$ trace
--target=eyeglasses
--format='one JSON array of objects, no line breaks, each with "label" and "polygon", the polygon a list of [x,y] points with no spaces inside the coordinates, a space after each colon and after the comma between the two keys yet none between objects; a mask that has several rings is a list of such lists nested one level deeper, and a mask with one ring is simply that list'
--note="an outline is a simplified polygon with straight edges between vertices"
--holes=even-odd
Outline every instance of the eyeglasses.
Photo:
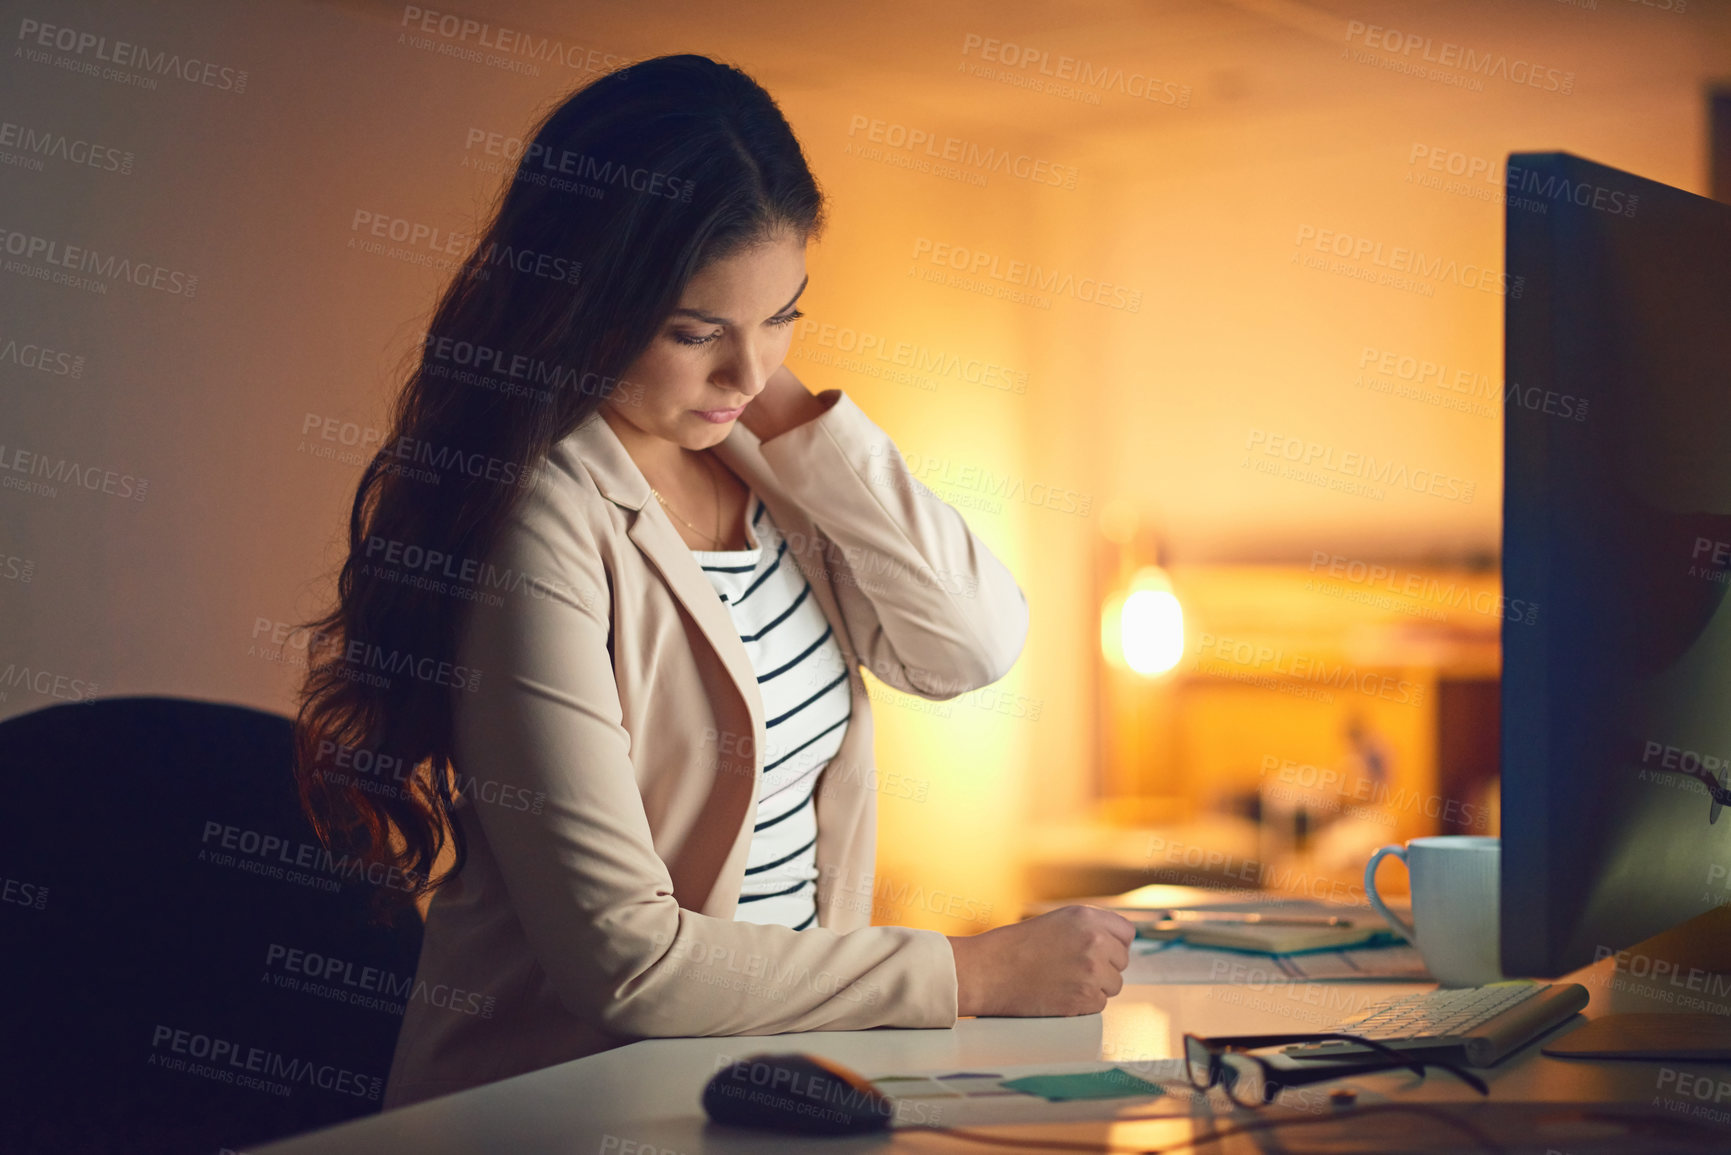
[{"label": "eyeglasses", "polygon": [[[1483,1080],[1450,1063],[1421,1061],[1363,1037],[1340,1033],[1271,1035],[1206,1038],[1186,1033],[1184,1039],[1187,1073],[1192,1086],[1203,1093],[1220,1083],[1235,1105],[1256,1109],[1273,1101],[1286,1088],[1402,1067],[1424,1078],[1425,1068],[1432,1066],[1447,1070],[1483,1095],[1489,1095]],[[1369,1049],[1377,1054],[1355,1063],[1332,1062],[1299,1068],[1276,1067],[1264,1058],[1246,1053],[1257,1048],[1333,1040],[1346,1041]]]}]

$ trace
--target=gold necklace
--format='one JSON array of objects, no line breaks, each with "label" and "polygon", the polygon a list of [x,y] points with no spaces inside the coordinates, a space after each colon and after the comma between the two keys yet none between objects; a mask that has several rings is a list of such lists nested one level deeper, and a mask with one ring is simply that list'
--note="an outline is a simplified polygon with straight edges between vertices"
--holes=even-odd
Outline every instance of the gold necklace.
[{"label": "gold necklace", "polygon": [[705,455],[704,460],[715,497],[717,534],[709,534],[695,526],[676,511],[659,492],[655,487],[651,486],[650,491],[657,499],[665,510],[698,535],[708,538],[719,547],[724,543],[719,532],[722,526],[720,491],[709,458]]}]

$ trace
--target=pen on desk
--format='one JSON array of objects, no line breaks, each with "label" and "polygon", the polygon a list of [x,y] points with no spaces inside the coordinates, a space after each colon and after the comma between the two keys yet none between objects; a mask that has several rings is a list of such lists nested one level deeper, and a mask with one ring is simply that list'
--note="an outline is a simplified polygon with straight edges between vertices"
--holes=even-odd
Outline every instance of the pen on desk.
[{"label": "pen on desk", "polygon": [[1154,916],[1156,921],[1178,923],[1203,923],[1237,925],[1327,927],[1341,927],[1354,925],[1351,920],[1337,916],[1322,916],[1264,914],[1256,912],[1203,911],[1162,908],[1143,910],[1120,911],[1125,914]]}]

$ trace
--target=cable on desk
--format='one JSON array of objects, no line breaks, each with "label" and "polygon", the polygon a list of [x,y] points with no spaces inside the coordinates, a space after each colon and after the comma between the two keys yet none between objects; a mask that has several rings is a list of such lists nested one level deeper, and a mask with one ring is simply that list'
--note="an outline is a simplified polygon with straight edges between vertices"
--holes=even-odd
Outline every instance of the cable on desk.
[{"label": "cable on desk", "polygon": [[[1026,1149],[1087,1152],[1102,1155],[1162,1155],[1199,1148],[1237,1135],[1294,1126],[1311,1125],[1384,1113],[1417,1113],[1456,1127],[1491,1155],[1503,1155],[1503,1149],[1476,1128],[1435,1108],[1418,1104],[1376,1104],[1363,1107],[1339,1108],[1325,1115],[1252,1121],[1158,1148],[1120,1146],[1107,1143],[1084,1143],[1061,1140],[1015,1139],[955,1128],[918,1124],[897,1130],[928,1131],[964,1140],[1003,1147]],[[1186,1114],[1121,1115],[1104,1122],[1117,1123],[1183,1119],[1195,1122],[1212,1121],[1212,1117]]]}]

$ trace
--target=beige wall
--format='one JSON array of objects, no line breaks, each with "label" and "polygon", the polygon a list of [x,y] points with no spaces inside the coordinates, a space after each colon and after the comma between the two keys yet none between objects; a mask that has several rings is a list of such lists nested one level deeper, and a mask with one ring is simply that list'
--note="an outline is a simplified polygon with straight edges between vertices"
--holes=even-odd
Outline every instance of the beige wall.
[{"label": "beige wall", "polygon": [[[464,2],[460,15],[559,37],[605,58],[700,50],[743,65],[779,97],[833,202],[792,364],[810,385],[851,393],[1022,577],[1035,617],[1026,656],[999,688],[935,710],[886,695],[880,708],[880,763],[923,788],[884,800],[881,920],[960,929],[1010,917],[1019,898],[1019,849],[1031,821],[1078,811],[1093,777],[1094,549],[1101,507],[1115,500],[1153,520],[1179,561],[1305,560],[1313,550],[1450,562],[1497,550],[1501,428],[1494,397],[1476,415],[1355,386],[1365,349],[1393,351],[1500,384],[1501,297],[1436,276],[1395,288],[1297,264],[1322,230],[1498,271],[1503,214],[1492,182],[1438,190],[1415,148],[1498,166],[1508,151],[1561,148],[1698,192],[1705,188],[1703,85],[1731,70],[1731,19],[1724,4],[1411,3],[783,4]],[[197,275],[196,296],[115,283],[103,294],[7,271],[0,339],[82,357],[77,377],[0,361],[0,444],[149,481],[143,501],[61,485],[55,496],[0,490],[0,669],[10,669],[0,716],[36,710],[83,682],[105,695],[165,692],[287,709],[298,672],[267,635],[321,608],[359,463],[314,455],[345,446],[302,435],[309,420],[376,428],[442,273],[350,248],[357,209],[463,233],[477,225],[500,175],[465,165],[470,129],[516,132],[584,75],[543,61],[532,76],[414,46],[394,4],[59,3],[15,6],[11,36],[32,19],[216,62],[218,87],[165,78],[151,91],[7,52],[3,119],[131,154],[126,174],[49,160],[5,167],[0,226]],[[1473,483],[1470,503],[1397,490],[1378,502],[1261,476],[1241,465],[1257,432],[1371,454]],[[1021,304],[922,279],[938,244],[1112,283],[1138,295],[1134,312],[1060,295]],[[941,372],[898,383],[846,362],[846,330],[994,366],[1001,388]],[[871,141],[873,120],[1045,164],[1026,179],[963,160],[946,172],[909,168],[918,153]],[[1075,61],[1107,83],[1051,94],[975,72],[1038,75],[981,59],[990,40]],[[1536,63],[1541,87],[1449,69],[1433,80],[1394,70],[1424,56],[1468,50],[1519,76]],[[1365,47],[1369,26],[1398,29],[1412,54]],[[245,69],[245,92],[219,86]]]}]

